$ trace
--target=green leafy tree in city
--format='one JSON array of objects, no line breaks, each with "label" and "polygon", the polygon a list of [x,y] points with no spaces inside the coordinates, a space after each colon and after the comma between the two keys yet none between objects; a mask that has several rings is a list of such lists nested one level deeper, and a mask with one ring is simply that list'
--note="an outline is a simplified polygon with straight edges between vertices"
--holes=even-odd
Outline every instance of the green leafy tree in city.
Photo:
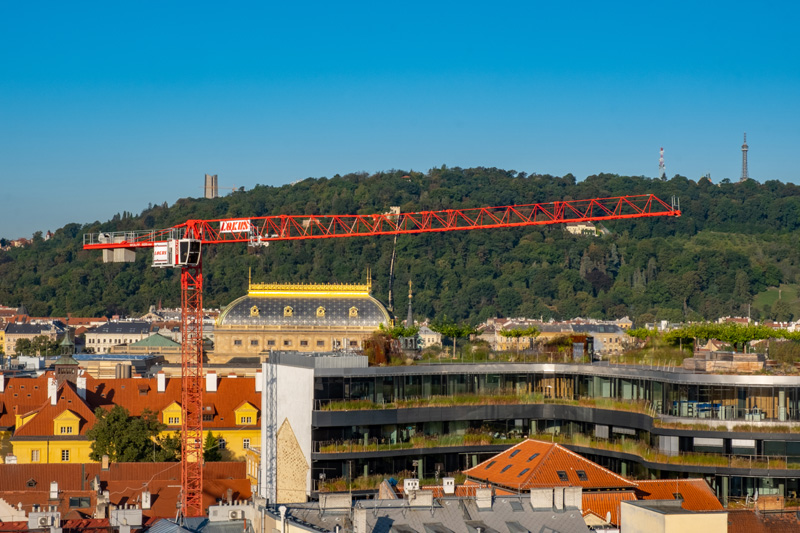
[{"label": "green leafy tree in city", "polygon": [[138,417],[131,416],[125,407],[117,405],[108,410],[99,407],[95,412],[96,422],[85,434],[92,441],[90,456],[92,460],[98,461],[106,454],[112,462],[153,462],[174,461],[178,459],[180,450],[179,439],[174,435],[164,436],[160,434],[167,428],[163,423],[159,422],[155,413],[147,409]]}]

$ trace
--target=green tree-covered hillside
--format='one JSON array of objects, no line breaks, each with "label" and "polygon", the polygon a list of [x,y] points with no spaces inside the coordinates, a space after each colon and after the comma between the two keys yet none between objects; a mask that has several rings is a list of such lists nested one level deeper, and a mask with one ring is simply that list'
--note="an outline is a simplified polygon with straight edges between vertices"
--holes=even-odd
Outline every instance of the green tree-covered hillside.
[{"label": "green tree-covered hillside", "polygon": [[[150,206],[136,217],[126,212],[105,223],[72,224],[60,229],[46,242],[37,235],[30,247],[0,253],[0,304],[25,305],[33,315],[62,315],[141,314],[160,300],[165,307],[179,305],[178,271],[151,268],[149,253],[139,253],[134,264],[102,264],[100,253],[82,251],[82,234],[89,232],[170,227],[191,218],[245,217],[272,214],[323,214],[380,213],[397,204],[404,211],[514,204],[653,192],[666,201],[679,196],[684,216],[677,219],[655,218],[605,223],[611,234],[600,237],[572,236],[559,226],[401,236],[397,240],[395,308],[405,310],[407,280],[414,281],[414,309],[419,318],[446,315],[455,320],[479,321],[491,316],[570,317],[579,315],[606,318],[628,315],[635,319],[712,318],[745,311],[755,295],[775,285],[800,282],[800,187],[776,181],[714,184],[704,179],[697,182],[678,176],[666,181],[602,174],[577,182],[573,176],[530,175],[492,168],[442,168],[423,173],[397,171],[372,175],[356,174],[308,180],[280,187],[260,186],[216,199],[181,199],[172,206]],[[249,267],[255,281],[363,282],[368,265],[372,268],[374,295],[386,302],[393,238],[382,237],[279,243],[258,250],[242,245],[209,246],[204,253],[205,306],[223,306],[245,293]],[[788,307],[777,302],[752,308],[752,316],[785,316]]]}]

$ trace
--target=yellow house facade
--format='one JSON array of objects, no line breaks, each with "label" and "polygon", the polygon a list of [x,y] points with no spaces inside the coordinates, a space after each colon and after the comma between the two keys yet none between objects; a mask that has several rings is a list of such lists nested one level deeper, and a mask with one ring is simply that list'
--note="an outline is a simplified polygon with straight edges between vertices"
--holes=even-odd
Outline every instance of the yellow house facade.
[{"label": "yellow house facade", "polygon": [[[18,463],[79,463],[90,462],[91,442],[85,434],[95,423],[94,411],[98,408],[109,410],[116,404],[126,408],[132,416],[141,416],[146,408],[155,413],[166,426],[164,434],[180,435],[182,420],[180,379],[168,379],[163,374],[152,379],[132,378],[101,380],[77,372],[73,380],[56,384],[56,374],[50,372],[38,378],[7,378],[3,380],[5,390],[0,396],[0,447],[3,459],[10,452]],[[224,460],[245,460],[247,449],[260,444],[260,392],[257,388],[258,378],[234,377],[218,378],[212,370],[206,377],[203,412],[204,437],[210,430],[224,451]]]}]

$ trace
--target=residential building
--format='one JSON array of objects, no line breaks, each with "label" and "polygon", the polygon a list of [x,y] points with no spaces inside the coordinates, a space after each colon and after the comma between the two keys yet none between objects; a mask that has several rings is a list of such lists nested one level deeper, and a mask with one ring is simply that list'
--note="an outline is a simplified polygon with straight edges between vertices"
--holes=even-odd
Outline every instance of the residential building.
[{"label": "residential building", "polygon": [[42,336],[46,337],[53,342],[65,334],[66,330],[64,326],[61,322],[51,320],[45,323],[10,323],[5,326],[4,345],[5,354],[9,356],[17,355],[16,344],[21,339],[33,340],[35,337]]},{"label": "residential building", "polygon": [[460,497],[450,493],[436,498],[427,490],[412,490],[403,499],[389,500],[361,500],[355,503],[348,494],[323,495],[318,502],[292,503],[280,506],[272,505],[267,507],[266,531],[281,531],[291,533],[351,531],[355,533],[383,533],[390,532],[405,533],[492,532],[509,531],[513,533],[534,532],[575,533],[589,533],[581,515],[578,501],[569,495],[554,505],[551,490],[551,504],[547,506],[541,502],[526,498],[494,495],[491,489],[479,489],[474,497]]},{"label": "residential building", "polygon": [[357,350],[363,348],[363,341],[371,336],[380,324],[389,324],[390,316],[384,306],[370,295],[371,284],[362,285],[290,284],[250,284],[247,295],[234,301],[221,312],[215,327],[215,357],[265,354],[272,350],[294,350],[302,352],[319,352],[333,350]]},{"label": "residential building", "polygon": [[[140,416],[146,408],[153,411],[167,427],[164,433],[174,434],[181,429],[181,379],[169,379],[162,373],[153,378],[96,379],[84,373],[71,358],[62,358],[56,365],[56,370],[35,378],[7,378],[1,374],[0,415],[0,452],[11,453],[17,463],[72,463],[89,462],[90,446],[86,433],[95,423],[94,411],[98,408],[110,409],[116,405],[124,406],[132,416]],[[260,442],[260,426],[261,380],[252,378],[219,378],[213,371],[205,376],[203,415],[204,431],[212,433],[227,460],[244,460],[246,449]]]},{"label": "residential building", "polygon": [[97,354],[108,353],[113,346],[135,343],[153,334],[150,323],[142,321],[129,321],[127,322],[110,322],[86,331],[85,336],[85,346],[87,350]]},{"label": "residential building", "polygon": [[[800,435],[791,431],[790,424],[800,422],[800,378],[795,376],[694,374],[689,372],[602,364],[496,363],[415,365],[391,367],[369,367],[357,357],[274,353],[263,367],[264,379],[275,387],[263,387],[262,410],[266,431],[262,431],[261,451],[277,454],[277,463],[262,467],[262,492],[277,501],[277,478],[293,500],[328,486],[326,480],[413,472],[420,478],[467,470],[530,436],[559,443],[626,479],[703,477],[721,502],[754,494],[796,496],[800,488],[793,464],[800,464]],[[293,475],[282,478],[281,469]]]},{"label": "residential building", "polygon": [[728,533],[728,513],[724,511],[693,511],[683,508],[680,501],[670,500],[651,500],[649,501],[625,501],[620,504],[621,528],[626,533],[683,533],[687,531],[702,531],[706,533]]},{"label": "residential building", "polygon": [[[159,463],[17,464],[0,464],[0,519],[4,530],[23,531],[28,529],[14,527],[16,522],[26,522],[32,513],[52,510],[59,513],[63,521],[54,525],[73,531],[82,531],[88,529],[107,530],[115,511],[137,511],[143,525],[157,518],[174,517],[180,497],[180,462]],[[245,464],[241,462],[206,462],[203,471],[203,507],[207,508],[221,502],[235,502],[249,499],[252,495],[249,482],[245,478]],[[91,523],[92,519],[106,522]]]},{"label": "residential building", "polygon": [[422,325],[419,330],[418,335],[420,342],[421,347],[426,348],[432,346],[442,346],[442,335],[439,333],[432,330],[427,326]]}]

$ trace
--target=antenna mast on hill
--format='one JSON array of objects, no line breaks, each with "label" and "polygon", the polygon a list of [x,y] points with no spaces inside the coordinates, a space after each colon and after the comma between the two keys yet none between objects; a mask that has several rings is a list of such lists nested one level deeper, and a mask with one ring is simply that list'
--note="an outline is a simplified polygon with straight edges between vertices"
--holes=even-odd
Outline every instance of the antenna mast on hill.
[{"label": "antenna mast on hill", "polygon": [[660,148],[659,167],[659,178],[662,180],[666,180],[666,176],[664,158],[664,151],[663,147]]},{"label": "antenna mast on hill", "polygon": [[749,179],[748,170],[748,160],[747,160],[749,148],[746,141],[746,133],[744,133],[744,142],[742,146],[742,172],[741,176],[740,181],[745,181]]}]

